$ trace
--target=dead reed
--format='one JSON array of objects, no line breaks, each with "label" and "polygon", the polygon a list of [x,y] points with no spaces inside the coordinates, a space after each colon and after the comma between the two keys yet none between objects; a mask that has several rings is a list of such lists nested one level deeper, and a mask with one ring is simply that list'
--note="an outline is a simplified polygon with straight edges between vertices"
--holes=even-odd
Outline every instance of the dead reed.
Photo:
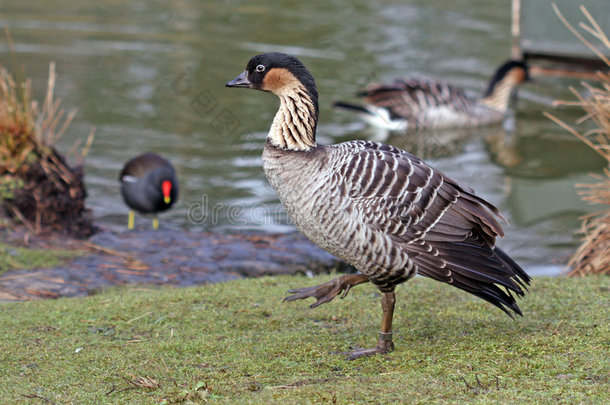
[{"label": "dead reed", "polygon": [[[64,156],[60,154],[54,146],[59,138],[64,134],[75,116],[75,111],[67,113],[61,106],[61,101],[55,98],[54,94],[56,78],[55,63],[50,63],[46,97],[41,105],[33,98],[31,80],[17,81],[4,67],[0,67],[0,201],[4,214],[22,223],[31,231],[35,233],[46,231],[66,233],[77,236],[86,236],[92,233],[94,229],[89,211],[85,207],[86,190],[83,180],[82,154],[73,167],[69,165]],[[83,150],[87,150],[93,139],[92,131]]]},{"label": "dead reed", "polygon": [[[570,89],[576,97],[576,101],[556,101],[558,105],[578,106],[584,110],[585,115],[571,125],[546,112],[546,116],[564,128],[605,158],[608,164],[602,175],[592,175],[595,181],[588,184],[577,184],[578,192],[582,199],[593,204],[598,204],[606,207],[593,214],[584,217],[580,231],[584,235],[582,243],[569,261],[567,275],[572,276],[580,276],[588,274],[610,274],[610,73],[597,72],[599,82],[594,85],[586,82],[581,83],[583,88],[579,91],[571,87]],[[581,6],[581,10],[587,20],[588,24],[584,22],[578,23],[581,29],[600,41],[603,47],[610,50],[610,41],[598,24],[585,7]],[[557,7],[553,3],[553,8],[562,22],[610,68],[610,60],[589,41],[561,15]],[[586,122],[589,129],[580,129]]]}]

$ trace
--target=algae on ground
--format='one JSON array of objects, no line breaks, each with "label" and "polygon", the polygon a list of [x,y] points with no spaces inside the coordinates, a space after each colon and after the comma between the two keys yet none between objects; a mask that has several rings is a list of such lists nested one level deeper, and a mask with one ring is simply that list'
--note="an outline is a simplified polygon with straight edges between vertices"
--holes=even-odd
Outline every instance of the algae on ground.
[{"label": "algae on ground", "polygon": [[31,269],[41,267],[54,267],[60,265],[62,261],[77,256],[81,252],[58,249],[47,249],[19,247],[6,244],[0,242],[0,275],[10,270],[14,270]]}]

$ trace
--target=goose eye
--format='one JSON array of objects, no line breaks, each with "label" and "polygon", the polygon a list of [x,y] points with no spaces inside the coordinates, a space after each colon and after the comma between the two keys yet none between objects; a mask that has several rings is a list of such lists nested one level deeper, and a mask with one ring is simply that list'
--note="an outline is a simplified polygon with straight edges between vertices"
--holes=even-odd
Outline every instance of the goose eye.
[{"label": "goose eye", "polygon": [[259,73],[264,71],[265,70],[265,66],[261,64],[260,64],[258,65],[257,65],[255,69],[257,73],[258,71]]}]

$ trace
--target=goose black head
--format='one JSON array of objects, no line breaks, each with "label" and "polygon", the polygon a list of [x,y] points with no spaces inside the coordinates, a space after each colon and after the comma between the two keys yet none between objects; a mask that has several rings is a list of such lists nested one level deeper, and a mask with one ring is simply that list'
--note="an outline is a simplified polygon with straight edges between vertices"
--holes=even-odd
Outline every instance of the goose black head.
[{"label": "goose black head", "polygon": [[274,52],[257,55],[250,59],[245,70],[235,79],[225,84],[228,87],[239,87],[248,88],[270,92],[279,95],[294,91],[300,87],[304,88],[312,99],[317,101],[317,92],[315,82],[312,76],[300,60],[295,57],[288,55]]},{"label": "goose black head", "polygon": [[529,74],[529,68],[527,64],[522,61],[514,60],[508,60],[497,69],[489,83],[488,89],[485,94],[486,97],[491,95],[496,85],[505,79],[510,77],[510,78],[514,84],[519,84],[531,80]]}]

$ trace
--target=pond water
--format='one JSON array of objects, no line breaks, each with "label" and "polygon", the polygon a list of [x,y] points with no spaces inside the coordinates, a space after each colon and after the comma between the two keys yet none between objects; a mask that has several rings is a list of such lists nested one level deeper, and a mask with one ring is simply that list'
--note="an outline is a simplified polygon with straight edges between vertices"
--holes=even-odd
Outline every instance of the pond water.
[{"label": "pond water", "polygon": [[[320,95],[321,120],[318,129],[318,141],[324,145],[352,139],[380,139],[415,153],[454,178],[477,189],[477,193],[498,206],[511,223],[506,226],[507,236],[498,243],[533,275],[558,274],[578,243],[579,216],[595,210],[579,200],[573,184],[589,181],[589,172],[600,172],[605,162],[541,114],[548,110],[571,123],[581,115],[578,111],[552,109],[552,100],[571,97],[567,86],[579,83],[545,77],[520,89],[511,131],[502,127],[384,136],[359,123],[353,116],[330,108],[336,99],[348,99],[367,83],[414,74],[445,79],[480,94],[495,68],[509,56],[510,4],[480,0],[371,1],[357,0],[293,1],[264,5],[243,1],[208,2],[195,0],[163,1],[81,1],[3,0],[0,6],[0,25],[10,29],[15,53],[11,54],[4,33],[0,42],[0,63],[13,69],[15,58],[33,80],[36,98],[43,99],[50,60],[56,62],[58,76],[56,91],[66,109],[78,108],[76,120],[60,142],[61,150],[68,150],[76,140],[84,140],[92,127],[96,127],[96,137],[86,162],[87,183],[90,195],[88,203],[101,227],[124,229],[127,211],[119,196],[117,177],[125,160],[148,150],[163,154],[176,165],[181,181],[181,198],[175,209],[161,216],[161,226],[186,229],[228,231],[251,229],[283,232],[294,231],[266,180],[259,162],[264,140],[278,103],[275,96],[227,88],[223,85],[241,72],[252,55],[266,51],[281,51],[299,56],[316,77]],[[138,218],[137,226],[150,227],[149,220]]]}]

